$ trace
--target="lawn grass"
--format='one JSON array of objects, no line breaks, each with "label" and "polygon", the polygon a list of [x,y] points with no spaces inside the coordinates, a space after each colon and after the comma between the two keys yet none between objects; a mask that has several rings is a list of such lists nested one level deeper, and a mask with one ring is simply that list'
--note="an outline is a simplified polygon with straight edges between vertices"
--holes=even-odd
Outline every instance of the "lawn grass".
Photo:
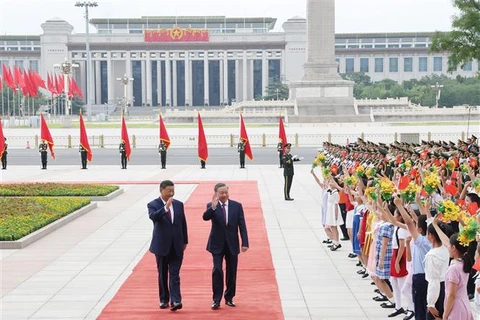
[{"label": "lawn grass", "polygon": [[70,197],[81,196],[85,197],[92,196],[105,196],[120,188],[114,185],[90,184],[45,183],[23,183],[21,184],[0,184],[0,196],[7,197],[36,196],[43,196],[50,197],[54,196],[58,197],[61,196]]}]

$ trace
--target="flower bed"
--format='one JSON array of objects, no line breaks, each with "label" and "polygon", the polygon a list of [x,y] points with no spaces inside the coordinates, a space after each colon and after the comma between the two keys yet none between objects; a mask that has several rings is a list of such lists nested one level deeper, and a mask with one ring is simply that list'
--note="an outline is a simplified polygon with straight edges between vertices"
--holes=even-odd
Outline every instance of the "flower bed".
[{"label": "flower bed", "polygon": [[14,196],[68,196],[72,197],[77,196],[105,196],[120,188],[113,185],[91,184],[42,183],[27,183],[23,184],[0,184],[0,196],[5,196],[9,197]]},{"label": "flower bed", "polygon": [[64,197],[0,197],[0,241],[10,241],[17,240],[57,220],[89,204],[90,200],[86,198],[76,197],[78,198]]}]

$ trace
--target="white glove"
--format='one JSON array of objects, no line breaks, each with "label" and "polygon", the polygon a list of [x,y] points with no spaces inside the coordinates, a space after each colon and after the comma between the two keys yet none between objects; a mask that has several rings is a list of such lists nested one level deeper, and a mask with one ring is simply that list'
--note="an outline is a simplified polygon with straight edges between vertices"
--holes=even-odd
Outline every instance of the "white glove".
[{"label": "white glove", "polygon": [[295,155],[291,158],[294,159],[298,159],[298,155]]},{"label": "white glove", "polygon": [[300,157],[299,160],[304,160],[304,157]]}]

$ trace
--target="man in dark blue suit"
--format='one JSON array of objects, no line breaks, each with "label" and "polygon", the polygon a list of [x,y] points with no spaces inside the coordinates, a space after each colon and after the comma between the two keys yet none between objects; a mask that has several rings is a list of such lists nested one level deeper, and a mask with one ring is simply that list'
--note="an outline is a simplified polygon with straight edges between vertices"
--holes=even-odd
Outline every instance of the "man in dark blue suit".
[{"label": "man in dark blue suit", "polygon": [[154,223],[153,235],[150,247],[150,252],[154,253],[156,257],[158,276],[160,303],[160,309],[166,309],[170,299],[170,310],[174,311],[182,309],[182,302],[180,290],[180,278],[179,274],[183,259],[184,252],[188,243],[187,224],[184,212],[184,206],[182,202],[173,199],[174,193],[174,183],[169,180],[165,180],[160,183],[160,197],[147,204],[149,217]]},{"label": "man in dark blue suit", "polygon": [[[236,280],[238,260],[238,256],[240,249],[238,234],[239,232],[242,242],[241,251],[246,252],[249,247],[247,229],[242,205],[237,201],[229,200],[228,187],[225,183],[217,183],[214,188],[215,193],[212,198],[212,202],[207,204],[207,209],[203,215],[203,220],[207,221],[210,220],[212,224],[210,235],[208,240],[207,249],[212,255],[213,259],[212,284],[213,294],[213,300],[212,309],[218,309],[223,295],[228,306],[235,307],[233,300],[236,290]],[[224,285],[223,270],[222,266],[224,257],[226,264],[226,289],[224,293]]]}]

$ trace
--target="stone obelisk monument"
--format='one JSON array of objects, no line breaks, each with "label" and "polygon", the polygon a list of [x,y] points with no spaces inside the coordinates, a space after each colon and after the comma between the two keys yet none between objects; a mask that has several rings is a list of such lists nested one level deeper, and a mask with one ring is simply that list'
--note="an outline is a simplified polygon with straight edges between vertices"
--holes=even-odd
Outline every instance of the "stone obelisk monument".
[{"label": "stone obelisk monument", "polygon": [[290,99],[295,100],[298,110],[298,116],[290,117],[290,121],[297,122],[342,122],[361,121],[355,114],[353,92],[354,82],[343,80],[337,72],[338,65],[335,59],[335,0],[307,0],[307,48],[306,52],[307,58],[304,67],[304,75],[301,81],[290,83]]}]

